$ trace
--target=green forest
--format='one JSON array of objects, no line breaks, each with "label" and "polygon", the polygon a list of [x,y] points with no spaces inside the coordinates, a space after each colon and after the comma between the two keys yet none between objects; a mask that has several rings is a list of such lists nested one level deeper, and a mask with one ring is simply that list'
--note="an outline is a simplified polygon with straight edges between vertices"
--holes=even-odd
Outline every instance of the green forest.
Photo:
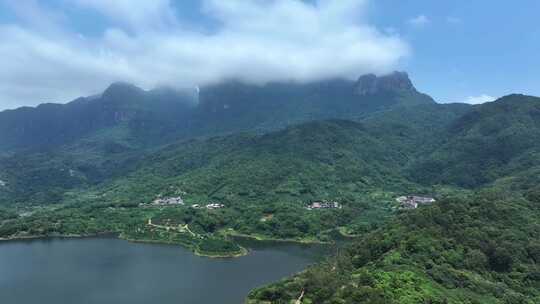
[{"label": "green forest", "polygon": [[294,277],[251,292],[249,303],[290,303],[304,291],[303,303],[538,303],[540,299],[540,201],[489,189],[471,195],[453,197],[442,200],[435,205],[400,214],[382,227],[364,235],[323,263],[312,267]]},{"label": "green forest", "polygon": [[[156,242],[182,245],[197,254],[214,257],[235,257],[248,253],[235,240],[235,236],[304,242],[333,243],[336,232],[355,237],[353,242],[325,261],[289,279],[252,291],[249,301],[253,303],[291,303],[303,293],[304,303],[538,303],[540,286],[540,212],[540,98],[512,94],[495,102],[477,106],[426,103],[398,105],[352,120],[336,119],[305,122],[266,132],[243,132],[227,135],[196,137],[143,148],[128,124],[120,124],[52,149],[0,153],[0,179],[5,183],[0,188],[0,239],[44,237],[74,237],[109,234],[134,242]],[[437,203],[412,210],[402,210],[395,198],[413,194],[434,197]],[[338,202],[342,208],[311,210],[305,207],[315,201]],[[181,197],[184,204],[168,205],[152,204],[155,199]],[[211,203],[224,205],[215,209],[204,207]]]}]

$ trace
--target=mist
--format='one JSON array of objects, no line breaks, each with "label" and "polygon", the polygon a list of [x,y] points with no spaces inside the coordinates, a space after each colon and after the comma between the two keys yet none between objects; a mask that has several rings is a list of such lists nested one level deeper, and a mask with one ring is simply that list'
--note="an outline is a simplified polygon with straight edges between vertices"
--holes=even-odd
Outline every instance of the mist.
[{"label": "mist", "polygon": [[[1,5],[13,13],[15,22],[0,24],[0,38],[11,43],[0,45],[0,109],[50,102],[65,102],[77,97],[98,93],[113,81],[126,81],[147,89],[162,85],[185,87],[212,84],[229,78],[249,83],[262,84],[271,81],[289,81],[306,82],[338,77],[352,79],[367,73],[383,74],[392,71],[409,52],[408,44],[397,35],[385,33],[369,23],[366,17],[368,1],[362,0],[320,1],[310,2],[295,0],[255,1],[242,0],[234,1],[202,0],[197,12],[212,22],[202,22],[195,27],[179,17],[173,3],[167,0],[147,1],[124,0],[120,1],[90,0],[62,1],[54,7],[45,2],[4,0]],[[68,10],[94,15],[105,21],[102,31],[92,36],[73,29],[73,14],[63,14]]]}]

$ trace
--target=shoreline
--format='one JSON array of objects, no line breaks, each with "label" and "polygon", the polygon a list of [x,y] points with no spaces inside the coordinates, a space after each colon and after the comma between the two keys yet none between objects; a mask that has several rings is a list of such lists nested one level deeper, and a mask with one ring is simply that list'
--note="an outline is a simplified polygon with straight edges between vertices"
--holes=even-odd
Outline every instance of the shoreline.
[{"label": "shoreline", "polygon": [[[104,232],[103,233],[89,234],[43,235],[23,235],[0,238],[0,242],[32,240],[49,239],[73,239],[98,237],[103,236],[107,236],[133,243],[173,245],[180,246],[190,251],[197,256],[209,258],[236,258],[248,255],[250,251],[249,249],[237,244],[240,248],[240,251],[232,253],[214,253],[201,251],[197,246],[163,240],[137,239],[129,238],[122,233]],[[234,231],[227,230],[220,233],[223,237],[242,238],[258,242],[266,242],[287,243],[305,245],[327,245],[334,243],[330,241],[324,241],[309,239],[283,239],[254,235],[245,234]],[[339,233],[345,237],[351,237],[340,233]]]},{"label": "shoreline", "polygon": [[228,236],[232,237],[236,237],[249,239],[262,242],[270,242],[289,243],[309,245],[327,245],[334,243],[330,241],[325,241],[305,239],[281,239],[268,237],[257,235],[242,234],[242,233],[227,231],[222,232]]},{"label": "shoreline", "polygon": [[0,237],[0,243],[3,242],[15,241],[34,240],[58,239],[79,239],[96,237],[105,236],[111,236],[117,238],[117,236],[113,233],[99,233],[95,234],[87,234],[81,235],[77,234],[55,235],[30,235],[11,237]]},{"label": "shoreline", "polygon": [[160,240],[140,239],[136,239],[128,238],[120,235],[116,238],[123,240],[133,243],[150,244],[154,244],[173,245],[180,246],[188,250],[197,256],[209,258],[235,258],[244,256],[248,254],[249,250],[239,245],[240,249],[240,252],[230,253],[231,254],[223,253],[207,253],[198,249],[194,246],[191,246],[186,244],[178,243],[167,241]]},{"label": "shoreline", "polygon": [[77,234],[55,235],[24,235],[0,238],[0,243],[7,242],[38,240],[57,239],[80,239],[104,236],[109,236],[109,237],[133,243],[159,244],[180,246],[188,250],[197,256],[211,258],[235,258],[245,256],[249,254],[249,250],[239,245],[240,251],[232,253],[218,253],[204,252],[194,246],[190,246],[186,244],[165,241],[163,240],[134,239],[123,236],[121,232],[120,234],[107,232],[105,233],[89,234],[81,235]]},{"label": "shoreline", "polygon": [[249,254],[249,250],[239,245],[238,246],[240,247],[240,251],[238,253],[232,254],[221,254],[215,253],[217,254],[209,253],[205,253],[199,250],[198,249],[194,251],[194,254],[198,256],[210,258],[236,258],[248,255]]}]

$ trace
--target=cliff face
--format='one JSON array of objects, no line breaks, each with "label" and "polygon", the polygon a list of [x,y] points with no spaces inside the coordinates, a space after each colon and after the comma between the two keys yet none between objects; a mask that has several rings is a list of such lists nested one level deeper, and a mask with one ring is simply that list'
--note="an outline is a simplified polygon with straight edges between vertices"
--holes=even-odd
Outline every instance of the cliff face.
[{"label": "cliff face", "polygon": [[359,78],[356,84],[356,92],[360,95],[372,95],[380,93],[391,92],[409,92],[413,93],[418,92],[414,86],[408,76],[407,72],[395,72],[391,74],[378,77],[373,74],[364,75]]},{"label": "cliff face", "polygon": [[359,78],[356,82],[342,79],[325,80],[308,83],[280,82],[263,85],[254,85],[231,81],[195,89],[180,91],[164,88],[146,91],[127,83],[114,83],[100,95],[78,99],[66,104],[47,104],[36,107],[0,112],[0,152],[24,149],[37,149],[54,147],[76,141],[86,136],[122,125],[127,128],[131,140],[142,146],[198,136],[209,136],[249,130],[264,132],[303,122],[325,119],[348,119],[357,120],[372,113],[400,105],[435,103],[429,96],[417,92],[407,74],[402,71],[383,76],[366,75]]}]

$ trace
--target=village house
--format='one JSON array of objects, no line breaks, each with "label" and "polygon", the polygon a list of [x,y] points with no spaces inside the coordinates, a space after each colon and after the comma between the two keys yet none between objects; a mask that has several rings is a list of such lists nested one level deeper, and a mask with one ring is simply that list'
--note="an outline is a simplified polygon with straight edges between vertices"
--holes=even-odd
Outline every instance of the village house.
[{"label": "village house", "polygon": [[183,199],[180,197],[172,197],[170,198],[159,198],[155,199],[152,203],[152,205],[183,205],[184,203]]},{"label": "village house", "polygon": [[307,208],[308,210],[319,209],[340,209],[343,207],[337,202],[320,202],[316,201],[318,202],[312,202]]},{"label": "village house", "polygon": [[417,206],[424,205],[428,205],[433,203],[437,200],[431,197],[413,196],[401,196],[395,199],[400,204],[403,209],[415,209],[419,207]]},{"label": "village house", "polygon": [[225,205],[218,203],[209,203],[211,204],[207,204],[206,207],[208,209],[217,209],[224,208],[225,206]]}]

